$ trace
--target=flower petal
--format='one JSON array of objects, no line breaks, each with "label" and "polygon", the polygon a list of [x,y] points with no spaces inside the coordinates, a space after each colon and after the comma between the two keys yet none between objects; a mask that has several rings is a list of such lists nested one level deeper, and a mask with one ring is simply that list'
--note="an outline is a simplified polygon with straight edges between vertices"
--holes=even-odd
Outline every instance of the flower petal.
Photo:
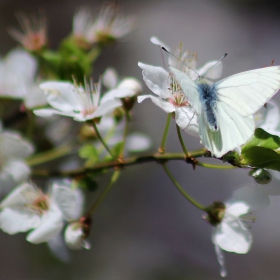
[{"label": "flower petal", "polygon": [[86,118],[89,119],[100,117],[107,114],[112,112],[115,108],[122,106],[122,105],[121,101],[113,99],[102,102],[95,112],[91,115]]},{"label": "flower petal", "polygon": [[[262,187],[248,185],[240,188],[233,192],[232,199],[234,201],[245,201],[248,206],[250,207],[250,211],[260,210],[265,208],[269,206],[270,202],[268,195]],[[244,214],[243,212],[239,215]]]},{"label": "flower petal", "polygon": [[67,220],[74,219],[76,212],[77,205],[77,201],[75,193],[70,189],[68,188],[55,183],[54,182],[52,189],[52,194],[51,196],[57,206],[63,214],[65,219]]},{"label": "flower petal", "polygon": [[198,125],[197,118],[196,114],[191,110],[187,107],[180,107],[182,108],[177,108],[175,112],[175,117],[177,125],[184,130],[184,131],[193,136],[199,137]]},{"label": "flower petal", "polygon": [[36,227],[40,225],[41,221],[40,216],[35,213],[27,208],[19,207],[14,206],[13,208],[5,208],[1,211],[0,216],[0,228],[5,232],[9,234],[14,234],[20,232],[24,232]]},{"label": "flower petal", "polygon": [[252,238],[251,234],[244,226],[238,218],[230,215],[225,215],[225,216],[221,224],[214,228],[212,238],[213,243],[217,245],[222,249],[229,252],[234,252],[239,254],[243,254],[247,253],[250,249],[252,242]]},{"label": "flower petal", "polygon": [[42,217],[41,225],[39,226],[29,234],[28,235],[26,239],[30,242],[36,244],[37,244],[48,241],[56,235],[62,230],[63,226],[63,216],[61,211],[54,205],[52,205],[52,206]]},{"label": "flower petal", "polygon": [[54,108],[60,111],[66,112],[81,111],[82,109],[76,95],[77,90],[73,84],[66,82],[48,82],[40,84],[40,88],[46,93],[48,103]]},{"label": "flower petal", "polygon": [[165,111],[165,112],[170,113],[175,111],[175,106],[170,103],[160,99],[160,98],[150,95],[142,95],[137,97],[138,103],[140,103],[147,98],[150,98],[155,105],[156,105]]},{"label": "flower petal", "polygon": [[109,89],[115,88],[117,86],[118,80],[118,75],[115,69],[110,67],[108,68],[107,68],[103,75],[102,81],[105,87]]},{"label": "flower petal", "polygon": [[233,216],[238,217],[241,215],[245,214],[249,212],[249,206],[246,202],[242,201],[233,201],[232,203],[228,203],[226,206],[226,213],[227,213]]},{"label": "flower petal", "polygon": [[139,61],[138,65],[143,71],[142,70],[143,79],[150,90],[154,93],[162,98],[169,98],[171,94],[169,90],[168,89],[170,86],[169,75],[167,71],[166,71],[162,68],[144,64],[140,62]]}]

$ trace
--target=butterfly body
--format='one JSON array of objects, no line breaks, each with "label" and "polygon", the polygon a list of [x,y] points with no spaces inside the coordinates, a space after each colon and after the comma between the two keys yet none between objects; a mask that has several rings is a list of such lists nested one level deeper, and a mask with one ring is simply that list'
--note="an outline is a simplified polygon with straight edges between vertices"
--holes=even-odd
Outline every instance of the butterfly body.
[{"label": "butterfly body", "polygon": [[204,112],[209,125],[209,128],[214,131],[217,131],[218,127],[217,122],[215,111],[217,108],[218,95],[215,86],[215,84],[210,85],[210,84],[203,82],[204,83],[199,83],[197,84],[198,88],[199,98]]},{"label": "butterfly body", "polygon": [[217,157],[220,157],[229,151],[239,147],[248,141],[253,134],[255,129],[253,114],[258,110],[272,97],[276,94],[280,87],[280,66],[272,66],[239,73],[212,84],[208,83],[203,79],[199,79],[194,81],[184,73],[170,66],[170,68],[179,84],[189,103],[197,115],[199,132],[202,144]]}]

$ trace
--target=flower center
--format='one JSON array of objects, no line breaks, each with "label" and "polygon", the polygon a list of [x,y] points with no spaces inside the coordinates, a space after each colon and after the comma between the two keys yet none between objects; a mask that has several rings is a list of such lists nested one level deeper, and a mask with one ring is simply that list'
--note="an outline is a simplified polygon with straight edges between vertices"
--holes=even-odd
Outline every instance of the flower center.
[{"label": "flower center", "polygon": [[48,195],[41,193],[32,203],[31,205],[28,205],[29,208],[33,210],[39,214],[42,214],[49,209],[49,202]]},{"label": "flower center", "polygon": [[179,92],[175,92],[172,96],[173,97],[169,99],[169,102],[175,106],[180,107],[188,106],[189,104],[187,100],[185,95],[183,93]]}]

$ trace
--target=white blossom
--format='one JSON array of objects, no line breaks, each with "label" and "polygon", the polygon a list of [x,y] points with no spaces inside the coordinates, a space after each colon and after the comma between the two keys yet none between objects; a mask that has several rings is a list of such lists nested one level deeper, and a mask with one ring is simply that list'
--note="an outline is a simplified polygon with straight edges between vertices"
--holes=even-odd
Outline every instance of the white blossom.
[{"label": "white blossom", "polygon": [[77,38],[91,44],[101,43],[105,43],[116,40],[126,35],[132,30],[134,21],[132,17],[125,17],[118,12],[118,6],[115,4],[105,4],[100,10],[99,14],[97,16],[93,16],[90,10],[86,8],[82,8],[75,14],[73,22],[73,35]]},{"label": "white blossom", "polygon": [[85,88],[76,84],[72,84],[68,82],[47,82],[40,85],[41,89],[43,89],[47,97],[47,101],[53,108],[34,110],[35,114],[42,117],[49,117],[55,115],[61,115],[74,118],[74,120],[84,122],[82,121],[91,120],[95,118],[101,117],[111,112],[117,107],[121,106],[121,102],[119,100],[112,98],[107,98],[106,95],[111,94],[113,95],[119,92],[122,93],[124,89],[116,89],[106,94],[102,97],[100,97],[101,93],[101,86],[100,82],[97,84],[90,83],[90,85],[86,84]]},{"label": "white blossom", "polygon": [[47,42],[47,25],[45,17],[41,15],[37,17],[28,17],[24,15],[19,15],[18,20],[21,26],[22,30],[22,31],[14,29],[11,29],[10,32],[11,36],[20,43],[21,43],[23,47],[29,51],[36,51],[40,50],[46,46]]},{"label": "white blossom", "polygon": [[198,136],[198,131],[197,116],[191,108],[185,96],[182,92],[178,84],[171,77],[167,71],[160,67],[153,66],[144,64],[139,62],[138,64],[142,70],[143,79],[150,90],[158,96],[148,95],[144,95],[138,96],[138,102],[141,103],[144,99],[150,98],[154,104],[163,109],[166,113],[170,113],[175,112],[175,116],[176,122],[182,129],[193,135]]},{"label": "white blossom", "polygon": [[6,197],[0,204],[1,209],[0,218],[0,228],[5,232],[9,234],[14,234],[20,232],[31,231],[27,236],[27,241],[36,244],[48,241],[49,240],[60,232],[63,226],[63,221],[66,220],[72,219],[75,214],[76,208],[76,198],[73,192],[68,188],[54,183],[48,194],[44,194],[40,189],[29,183],[26,183],[19,186]]},{"label": "white blossom", "polygon": [[15,49],[8,54],[5,58],[0,60],[0,96],[23,100],[24,104],[27,108],[32,108],[46,104],[46,99],[36,80],[36,74],[38,65],[36,59],[29,54],[25,51],[20,49]]},{"label": "white blossom", "polygon": [[0,194],[6,194],[13,187],[19,184],[28,179],[30,172],[29,166],[25,163],[25,159],[33,153],[34,149],[32,145],[27,141],[23,139],[19,133],[8,131],[3,130],[2,132],[0,129],[0,185]]},{"label": "white blossom", "polygon": [[226,271],[224,257],[222,250],[239,254],[246,254],[250,250],[252,243],[252,236],[247,226],[243,221],[254,221],[254,218],[248,215],[252,211],[260,210],[266,208],[269,204],[269,197],[263,188],[258,188],[251,185],[246,185],[234,191],[232,197],[225,205],[225,209],[220,210],[219,218],[220,216],[222,221],[213,228],[212,237],[212,241],[215,245],[215,249],[218,261],[221,267],[220,273],[223,278],[227,275]]}]

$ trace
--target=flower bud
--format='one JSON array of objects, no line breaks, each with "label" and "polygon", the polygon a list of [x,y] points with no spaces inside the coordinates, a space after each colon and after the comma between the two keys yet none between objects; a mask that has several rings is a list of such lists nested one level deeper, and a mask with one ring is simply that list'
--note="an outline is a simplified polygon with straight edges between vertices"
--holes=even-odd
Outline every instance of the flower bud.
[{"label": "flower bud", "polygon": [[125,109],[125,110],[130,111],[136,101],[136,97],[140,94],[142,93],[142,87],[138,80],[134,78],[126,78],[119,84],[118,88],[121,89],[127,89],[131,90],[131,92],[128,97],[122,98],[122,102]]},{"label": "flower bud", "polygon": [[272,179],[271,175],[267,170],[263,169],[253,169],[253,170],[249,172],[249,175],[253,177],[258,184],[268,184]]},{"label": "flower bud", "polygon": [[131,89],[133,93],[132,95],[138,95],[142,93],[142,87],[138,80],[134,78],[126,78],[122,80],[122,81],[118,86],[118,88],[126,88]]},{"label": "flower bud", "polygon": [[223,219],[226,209],[226,207],[224,203],[220,202],[213,202],[213,204],[209,205],[206,210],[208,214],[205,218],[211,225],[215,226],[219,224],[220,224]]},{"label": "flower bud", "polygon": [[85,239],[85,235],[83,226],[80,222],[76,222],[68,225],[65,231],[65,236],[64,234],[66,244],[68,247],[69,248],[75,250],[79,250],[84,248],[86,249],[90,249],[90,245]]}]

